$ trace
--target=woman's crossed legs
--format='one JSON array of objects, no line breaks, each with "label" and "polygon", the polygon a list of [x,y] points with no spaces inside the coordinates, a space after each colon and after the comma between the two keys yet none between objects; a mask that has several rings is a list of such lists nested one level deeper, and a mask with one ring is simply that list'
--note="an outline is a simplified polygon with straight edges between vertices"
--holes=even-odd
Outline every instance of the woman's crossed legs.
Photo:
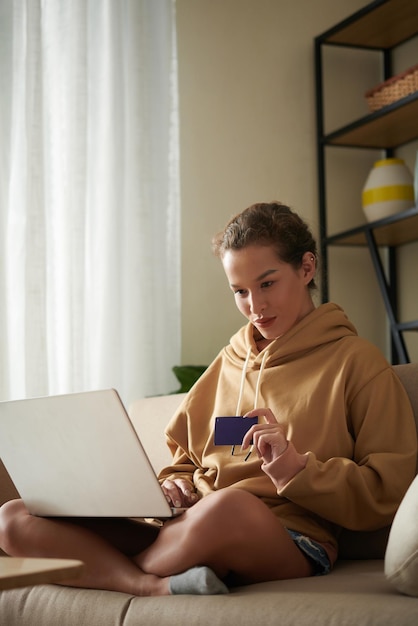
[{"label": "woman's crossed legs", "polygon": [[166,595],[171,593],[170,578],[187,571],[198,566],[207,566],[221,579],[231,580],[236,584],[248,584],[270,580],[308,576],[312,574],[312,564],[297,547],[284,527],[263,502],[251,494],[238,489],[224,489],[202,499],[181,516],[165,523],[161,529],[124,520],[66,520],[36,517],[29,514],[22,501],[16,500],[4,504],[0,511],[0,545],[5,552],[13,556],[70,558],[82,560],[86,565],[81,577],[65,582],[72,586],[119,591],[141,596]]}]

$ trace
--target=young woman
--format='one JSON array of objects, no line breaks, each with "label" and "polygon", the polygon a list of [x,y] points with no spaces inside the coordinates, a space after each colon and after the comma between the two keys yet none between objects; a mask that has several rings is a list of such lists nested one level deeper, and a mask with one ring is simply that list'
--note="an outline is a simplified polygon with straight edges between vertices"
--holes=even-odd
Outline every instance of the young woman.
[{"label": "young woman", "polygon": [[[161,473],[161,481],[168,500],[175,506],[188,507],[184,514],[158,528],[127,521],[52,520],[30,516],[21,500],[5,503],[0,514],[0,546],[11,555],[79,558],[87,564],[83,576],[67,584],[147,595],[178,593],[224,593],[233,585],[329,573],[338,555],[339,529],[373,530],[389,524],[415,472],[416,431],[409,401],[398,378],[377,348],[360,338],[340,307],[329,303],[315,308],[312,297],[317,258],[316,244],[306,224],[290,208],[278,203],[253,205],[234,218],[214,241],[214,251],[222,263],[237,306],[249,322],[235,334],[195,385],[168,426],[167,439],[173,455],[173,464]],[[214,422],[216,416],[259,417],[243,440],[242,447],[214,446]]]}]

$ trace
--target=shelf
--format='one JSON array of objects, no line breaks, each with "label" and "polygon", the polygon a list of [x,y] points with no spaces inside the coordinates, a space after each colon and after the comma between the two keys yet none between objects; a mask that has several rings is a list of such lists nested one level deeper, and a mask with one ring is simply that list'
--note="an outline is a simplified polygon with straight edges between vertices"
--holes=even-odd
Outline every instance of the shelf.
[{"label": "shelf", "polygon": [[418,319],[417,321],[398,323],[396,325],[397,329],[402,332],[409,331],[414,331],[418,330]]},{"label": "shelf", "polygon": [[418,91],[369,115],[323,137],[322,142],[326,145],[379,149],[396,148],[418,138]]},{"label": "shelf", "polygon": [[377,246],[398,246],[418,240],[418,207],[414,207],[408,210],[377,221],[368,223],[358,227],[336,234],[326,237],[326,245],[351,246],[367,246],[366,231],[372,229]]},{"label": "shelf", "polygon": [[[405,363],[409,361],[408,351],[403,336],[404,331],[418,330],[418,320],[403,322],[397,320],[398,296],[397,292],[398,274],[396,247],[418,241],[418,206],[370,223],[366,222],[352,229],[332,234],[327,234],[327,147],[343,147],[385,151],[387,156],[393,154],[397,148],[418,139],[418,91],[332,131],[325,133],[323,48],[327,46],[368,50],[379,53],[382,66],[382,80],[392,75],[392,65],[395,48],[405,42],[418,36],[418,0],[375,0],[314,39],[316,88],[318,182],[319,217],[322,234],[321,241],[322,266],[321,271],[322,301],[328,301],[328,250],[330,246],[363,247],[368,249],[390,327],[392,358],[395,363]],[[380,246],[388,249],[385,267],[379,253]]]},{"label": "shelf", "polygon": [[418,13],[416,4],[410,0],[379,0],[370,4],[317,38],[324,43],[373,49],[390,49],[411,38],[418,32]]}]

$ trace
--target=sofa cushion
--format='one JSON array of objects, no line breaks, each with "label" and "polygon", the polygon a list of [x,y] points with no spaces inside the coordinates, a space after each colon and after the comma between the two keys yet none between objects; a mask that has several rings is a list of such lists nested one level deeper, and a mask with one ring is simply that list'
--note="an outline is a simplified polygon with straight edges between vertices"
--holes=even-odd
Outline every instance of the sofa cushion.
[{"label": "sofa cushion", "polygon": [[413,596],[418,596],[418,475],[410,486],[396,514],[391,529],[385,556],[385,574],[388,579],[399,592]]},{"label": "sofa cushion", "polygon": [[181,625],[220,626],[237,623],[241,626],[351,626],[355,624],[381,626],[416,626],[418,601],[414,598],[399,595],[385,578],[382,561],[337,562],[333,572],[325,576],[312,577],[263,583],[233,589],[230,594],[215,596],[194,596],[190,595],[141,598],[122,593],[46,585],[0,592],[0,621],[6,626],[79,626],[83,624],[90,626],[174,626]]}]

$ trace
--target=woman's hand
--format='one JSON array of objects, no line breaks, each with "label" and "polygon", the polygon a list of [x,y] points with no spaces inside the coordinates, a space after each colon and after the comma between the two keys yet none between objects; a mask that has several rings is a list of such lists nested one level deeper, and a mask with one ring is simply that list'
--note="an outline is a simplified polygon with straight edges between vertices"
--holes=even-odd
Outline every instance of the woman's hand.
[{"label": "woman's hand", "polygon": [[197,493],[191,490],[190,483],[183,479],[178,479],[170,480],[166,479],[162,484],[162,488],[169,504],[176,508],[181,508],[185,507],[188,508],[195,504],[199,500]]},{"label": "woman's hand", "polygon": [[265,418],[267,423],[257,424],[250,428],[243,439],[242,448],[244,451],[249,446],[252,439],[259,457],[267,464],[273,461],[287,449],[288,443],[284,429],[277,421],[272,411],[267,408],[262,408],[253,410],[245,414],[244,417],[253,417],[260,416]]}]

